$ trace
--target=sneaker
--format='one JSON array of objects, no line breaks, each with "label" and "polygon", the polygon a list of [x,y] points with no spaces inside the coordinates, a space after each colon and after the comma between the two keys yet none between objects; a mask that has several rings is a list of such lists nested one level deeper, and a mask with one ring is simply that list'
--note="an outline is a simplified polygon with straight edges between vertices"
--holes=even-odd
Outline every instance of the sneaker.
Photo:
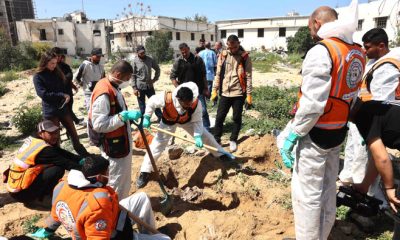
[{"label": "sneaker", "polygon": [[141,188],[145,187],[149,181],[150,173],[145,172],[141,172],[137,180],[136,185],[138,189]]},{"label": "sneaker", "polygon": [[230,150],[231,152],[235,152],[237,149],[237,145],[236,141],[230,141]]}]

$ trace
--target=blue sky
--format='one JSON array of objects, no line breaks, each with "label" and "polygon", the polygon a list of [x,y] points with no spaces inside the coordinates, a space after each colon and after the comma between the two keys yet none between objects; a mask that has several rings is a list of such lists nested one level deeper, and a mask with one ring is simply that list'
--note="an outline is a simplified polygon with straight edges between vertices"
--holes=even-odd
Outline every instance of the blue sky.
[{"label": "blue sky", "polygon": [[[309,15],[317,6],[326,5],[333,7],[340,6],[347,6],[352,0],[204,0],[200,1],[176,0],[142,0],[145,6],[151,6],[151,15],[158,15],[182,18],[196,14],[206,15],[211,22],[219,20],[243,18],[271,17],[284,15],[290,11],[294,10],[298,12],[302,15]],[[84,9],[89,19],[98,19],[102,18],[109,19],[114,19],[125,10],[123,9],[128,7],[128,4],[135,6],[138,1],[126,0],[83,0]],[[74,11],[82,8],[82,0],[35,0],[36,6],[36,10],[38,18],[62,17],[65,13]],[[359,0],[360,4],[368,0]]]}]

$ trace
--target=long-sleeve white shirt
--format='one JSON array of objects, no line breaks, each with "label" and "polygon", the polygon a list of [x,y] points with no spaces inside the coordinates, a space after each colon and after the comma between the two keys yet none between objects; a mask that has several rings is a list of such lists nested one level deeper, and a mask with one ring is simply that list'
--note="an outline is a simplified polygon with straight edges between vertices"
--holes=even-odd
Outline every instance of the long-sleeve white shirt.
[{"label": "long-sleeve white shirt", "polygon": [[[399,70],[391,64],[383,64],[373,72],[372,80],[370,85],[370,89],[372,97],[372,100],[382,101],[389,100],[395,100],[395,92],[397,87],[399,83],[399,79],[400,75]],[[400,48],[393,48],[390,52],[378,59],[372,59],[367,62],[365,73],[369,71],[376,62],[386,58],[394,58],[400,61]]]},{"label": "long-sleeve white shirt", "polygon": [[[173,104],[179,114],[182,115],[186,112],[179,103],[179,102],[176,96],[179,89],[183,87],[186,87],[192,90],[193,94],[193,99],[196,99],[198,96],[198,89],[197,85],[193,82],[187,82],[178,86],[172,93],[172,98]],[[154,95],[147,101],[146,106],[145,115],[152,116],[156,108],[164,108],[165,104],[165,92],[158,94]],[[203,126],[202,117],[202,107],[199,101],[197,106],[191,117],[190,123],[192,123],[194,127],[194,136],[201,136],[204,130]]]}]

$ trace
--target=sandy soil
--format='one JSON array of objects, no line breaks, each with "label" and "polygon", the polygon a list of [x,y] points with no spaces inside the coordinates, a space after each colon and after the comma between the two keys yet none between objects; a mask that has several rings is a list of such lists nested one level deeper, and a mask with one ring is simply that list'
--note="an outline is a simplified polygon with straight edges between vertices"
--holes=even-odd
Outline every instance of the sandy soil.
[{"label": "sandy soil", "polygon": [[[203,151],[197,151],[190,155],[186,149],[190,144],[180,141],[176,141],[177,145],[185,149],[183,154],[178,160],[169,160],[167,150],[157,162],[160,170],[164,177],[168,191],[174,198],[174,205],[172,213],[166,217],[159,212],[159,199],[162,195],[156,181],[151,181],[143,190],[151,196],[158,227],[163,227],[172,238],[177,239],[280,239],[294,236],[294,228],[290,197],[290,172],[277,169],[276,162],[280,162],[280,157],[275,145],[275,139],[269,135],[261,136],[249,136],[241,135],[239,148],[236,153],[237,161],[252,170],[238,171]],[[30,106],[40,102],[35,93],[30,74],[21,74],[22,79],[8,83],[7,87],[12,90],[0,99],[0,119],[1,133],[11,136],[20,136],[15,127],[9,124],[11,118],[20,105]],[[0,236],[12,237],[25,235],[23,224],[37,214],[43,217],[47,216],[47,212],[30,210],[9,198],[3,183],[0,188]],[[281,66],[279,71],[268,73],[254,73],[254,86],[271,85],[277,85],[287,87],[300,84],[301,78],[298,74],[299,70]],[[135,150],[133,160],[131,193],[136,191],[135,182],[144,153],[142,150]],[[169,80],[169,70],[171,66],[163,65],[160,81],[154,86],[158,92],[173,88]],[[1,154],[0,172],[4,170],[12,161],[15,151],[5,150]],[[75,103],[74,108],[77,115],[84,116],[82,91],[78,91],[74,98]],[[123,91],[128,104],[129,108],[137,108],[137,102],[129,87]],[[338,227],[334,229],[332,239],[354,239],[350,236],[345,236],[339,223]],[[84,128],[79,131],[85,145],[92,153],[98,153],[98,149],[88,146]],[[60,228],[57,233],[63,240],[66,236],[64,229]],[[222,140],[225,145],[228,140]],[[38,225],[44,224],[40,220]],[[63,144],[68,149],[69,145]],[[178,134],[184,134],[181,130]]]}]

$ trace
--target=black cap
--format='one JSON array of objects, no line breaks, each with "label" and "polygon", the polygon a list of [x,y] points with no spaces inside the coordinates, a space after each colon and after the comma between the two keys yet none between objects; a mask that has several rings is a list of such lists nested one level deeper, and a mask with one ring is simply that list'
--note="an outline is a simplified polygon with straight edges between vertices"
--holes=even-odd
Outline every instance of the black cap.
[{"label": "black cap", "polygon": [[136,48],[136,52],[138,53],[145,52],[145,47],[142,45],[138,45]]},{"label": "black cap", "polygon": [[45,120],[41,122],[37,125],[38,131],[39,132],[44,132],[42,131],[51,132],[55,132],[55,131],[60,129],[59,127],[55,125],[52,121],[48,120]]},{"label": "black cap", "polygon": [[100,48],[94,48],[93,50],[92,48],[91,54],[92,56],[95,55],[99,56],[103,56],[102,49]]}]

